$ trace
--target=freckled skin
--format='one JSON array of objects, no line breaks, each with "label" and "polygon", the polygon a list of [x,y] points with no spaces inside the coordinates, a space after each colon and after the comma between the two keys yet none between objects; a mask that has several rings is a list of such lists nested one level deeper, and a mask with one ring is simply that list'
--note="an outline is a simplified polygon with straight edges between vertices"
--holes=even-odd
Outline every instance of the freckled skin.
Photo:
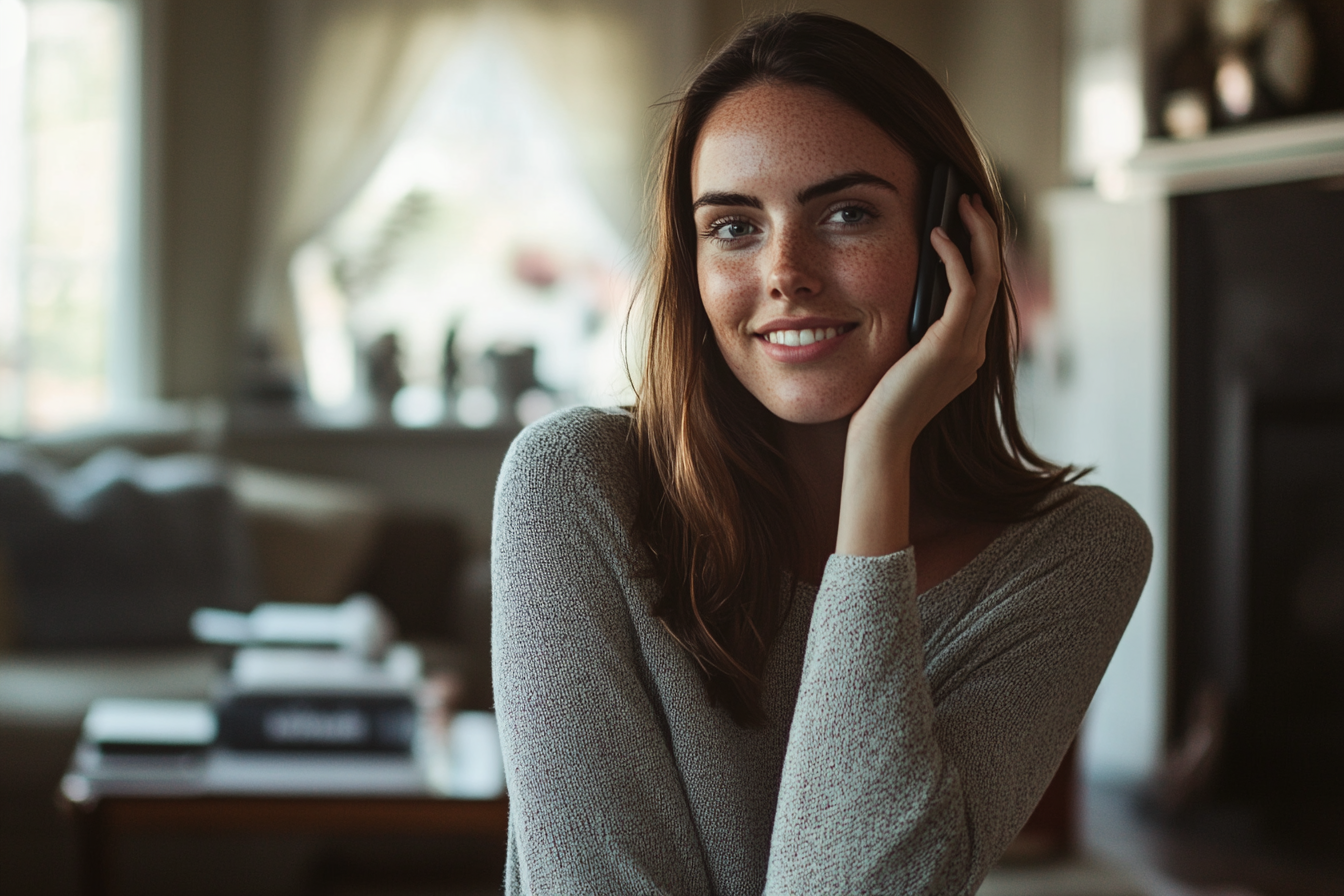
[{"label": "freckled skin", "polygon": [[[692,195],[739,194],[759,200],[760,208],[736,203],[707,205],[696,209],[698,277],[702,300],[722,354],[735,375],[772,413],[794,424],[828,423],[848,417],[862,405],[884,373],[908,350],[907,325],[918,265],[920,207],[918,170],[912,158],[872,122],[823,90],[791,86],[758,85],[724,99],[707,120],[692,160]],[[769,357],[758,329],[773,320],[806,316],[830,318],[857,325],[829,354],[809,362],[787,363]],[[890,184],[860,183],[799,203],[800,191],[853,171],[874,175]]]}]

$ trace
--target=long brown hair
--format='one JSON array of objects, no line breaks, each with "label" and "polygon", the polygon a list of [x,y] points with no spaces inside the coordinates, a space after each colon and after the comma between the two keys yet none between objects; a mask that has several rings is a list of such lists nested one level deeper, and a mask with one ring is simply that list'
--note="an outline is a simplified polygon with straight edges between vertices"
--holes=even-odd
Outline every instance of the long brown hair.
[{"label": "long brown hair", "polygon": [[[647,354],[634,412],[640,483],[636,538],[646,551],[661,592],[653,611],[698,664],[710,698],[742,725],[762,723],[761,682],[770,649],[789,610],[802,541],[791,472],[773,437],[776,419],[735,379],[719,351],[699,294],[691,188],[691,161],[703,124],[724,97],[759,83],[819,87],[866,115],[914,159],[925,183],[938,160],[949,160],[969,176],[999,228],[1002,261],[1006,215],[994,173],[947,92],[923,67],[902,50],[863,27],[831,15],[794,12],[749,23],[704,67],[678,102],[666,137],[658,184]],[[1016,307],[1006,274],[988,328],[985,363],[976,382],[936,416],[917,440],[912,459],[912,487],[922,500],[958,518],[1011,522],[1039,513],[1042,500],[1074,471],[1047,464],[1027,446],[1015,414]]]}]

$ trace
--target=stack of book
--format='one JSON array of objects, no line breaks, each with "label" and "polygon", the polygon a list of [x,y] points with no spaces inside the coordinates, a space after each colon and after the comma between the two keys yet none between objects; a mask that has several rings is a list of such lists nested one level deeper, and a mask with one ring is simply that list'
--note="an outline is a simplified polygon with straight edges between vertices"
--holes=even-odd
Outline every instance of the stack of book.
[{"label": "stack of book", "polygon": [[238,646],[229,674],[221,684],[215,702],[218,724],[218,745],[235,750],[281,750],[410,753],[417,727],[417,696],[422,680],[420,656],[412,645],[390,643],[394,629],[389,616],[372,597],[357,594],[338,606],[268,603],[246,614],[204,608],[193,615],[192,628],[201,641]]},{"label": "stack of book", "polygon": [[199,639],[236,648],[211,701],[98,700],[86,715],[83,739],[61,788],[76,803],[110,794],[348,793],[433,795],[490,800],[504,792],[503,772],[493,714],[430,712],[432,687],[426,685],[420,653],[413,645],[393,643],[391,623],[373,599],[358,597],[336,607],[266,604],[248,614],[201,610],[192,622]]},{"label": "stack of book", "polygon": [[411,753],[417,726],[417,693],[421,679],[420,657],[413,646],[401,644],[392,646],[380,662],[339,650],[284,647],[243,647],[236,652],[230,674],[222,684],[216,700],[219,745],[236,750],[290,750],[395,753]]}]

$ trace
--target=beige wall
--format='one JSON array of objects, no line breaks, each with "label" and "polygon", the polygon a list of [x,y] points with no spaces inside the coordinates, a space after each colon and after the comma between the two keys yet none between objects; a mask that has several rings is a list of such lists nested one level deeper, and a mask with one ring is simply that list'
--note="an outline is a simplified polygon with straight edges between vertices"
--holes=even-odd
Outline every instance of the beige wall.
[{"label": "beige wall", "polygon": [[156,124],[162,143],[154,155],[161,167],[145,174],[158,205],[157,271],[146,272],[157,286],[159,310],[159,388],[161,397],[173,399],[228,395],[239,346],[245,258],[250,242],[262,95],[266,4],[258,0],[216,2],[169,0],[162,5],[157,92],[161,101]]},{"label": "beige wall", "polygon": [[944,30],[944,10],[948,4],[937,0],[825,0],[803,4],[773,0],[702,0],[704,12],[701,18],[706,49],[717,46],[745,19],[761,14],[792,9],[804,9],[829,13],[849,19],[871,29],[904,49],[936,73],[943,65]]},{"label": "beige wall", "polygon": [[1007,175],[1012,195],[1005,196],[1021,224],[1030,251],[1044,251],[1044,230],[1036,198],[1064,181],[1061,156],[1063,0],[958,0],[943,5],[946,10],[943,50],[947,66],[947,82],[1003,174]]}]

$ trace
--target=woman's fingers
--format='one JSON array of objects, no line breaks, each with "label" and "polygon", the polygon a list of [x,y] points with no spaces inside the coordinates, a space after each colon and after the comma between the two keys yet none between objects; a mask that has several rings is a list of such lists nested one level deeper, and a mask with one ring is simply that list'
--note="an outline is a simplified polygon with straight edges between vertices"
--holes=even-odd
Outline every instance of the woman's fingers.
[{"label": "woman's fingers", "polygon": [[913,440],[923,428],[949,402],[975,382],[986,355],[986,332],[999,288],[1000,275],[997,225],[979,200],[962,195],[958,207],[971,236],[971,254],[975,267],[974,277],[953,240],[940,228],[935,228],[930,241],[944,264],[950,291],[944,314],[929,329],[926,336],[888,370],[850,422],[850,439],[862,439],[861,433],[906,434]]},{"label": "woman's fingers", "polygon": [[999,247],[997,227],[983,204],[982,198],[978,194],[972,197],[963,196],[959,203],[962,218],[971,235],[971,253],[974,264],[978,317],[982,317],[986,327],[994,305],[1001,279]]},{"label": "woman's fingers", "polygon": [[950,328],[960,331],[968,328],[973,336],[987,327],[999,287],[1000,276],[997,227],[979,199],[963,195],[959,201],[959,210],[971,237],[971,255],[975,265],[975,275],[971,275],[957,246],[941,228],[935,228],[932,239],[933,245],[943,262],[951,292],[943,316]]},{"label": "woman's fingers", "polygon": [[971,378],[983,362],[986,352],[986,334],[999,288],[1000,274],[997,227],[979,199],[964,195],[959,198],[959,211],[971,237],[971,255],[975,265],[975,275],[971,274],[957,246],[941,228],[935,228],[932,238],[933,245],[943,262],[950,289],[946,307],[941,319],[930,330],[931,340],[953,350],[971,370]]},{"label": "woman's fingers", "polygon": [[944,324],[942,328],[959,332],[967,326],[972,318],[976,295],[976,284],[970,273],[959,249],[947,233],[939,226],[932,231],[931,241],[942,262],[950,290],[944,310],[938,323]]}]

